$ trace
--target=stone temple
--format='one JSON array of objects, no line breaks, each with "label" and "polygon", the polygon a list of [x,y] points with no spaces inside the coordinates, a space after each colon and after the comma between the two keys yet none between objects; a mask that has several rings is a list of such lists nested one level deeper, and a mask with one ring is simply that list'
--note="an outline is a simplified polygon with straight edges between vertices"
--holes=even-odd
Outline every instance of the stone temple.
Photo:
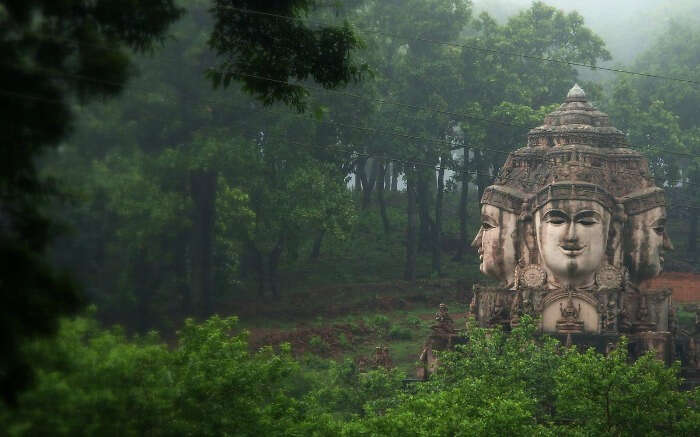
[{"label": "stone temple", "polygon": [[[510,153],[492,185],[485,189],[481,202],[481,227],[472,244],[479,251],[481,272],[497,280],[498,286],[475,285],[469,311],[480,326],[512,329],[526,313],[539,320],[540,330],[565,342],[592,347],[604,352],[618,343],[621,336],[627,336],[631,357],[639,356],[651,349],[666,363],[677,358],[679,348],[688,348],[675,342],[676,321],[671,303],[671,289],[652,290],[639,287],[643,281],[659,275],[662,270],[664,251],[673,249],[665,229],[666,211],[664,191],[655,185],[647,161],[642,154],[630,148],[623,133],[611,125],[607,115],[590,105],[581,87],[574,85],[559,108],[547,116],[542,125],[529,131],[526,146]],[[424,355],[434,349],[441,349],[447,335],[452,343],[453,334],[436,334],[428,341]],[[431,356],[424,360],[426,375],[435,367]]]},{"label": "stone temple", "polygon": [[527,146],[511,152],[493,184],[486,189],[481,200],[481,227],[473,243],[480,255],[480,271],[500,281],[497,287],[476,286],[470,309],[480,326],[512,328],[525,313],[539,317],[542,332],[603,348],[615,343],[620,335],[628,336],[633,356],[654,348],[659,358],[669,361],[673,353],[672,330],[676,321],[672,320],[670,290],[648,290],[640,288],[641,282],[659,275],[662,269],[664,250],[673,249],[665,230],[666,216],[664,191],[655,185],[644,155],[630,148],[623,133],[611,125],[607,115],[592,106],[579,86],[575,85],[569,92],[563,104],[545,118],[544,124],[528,132]]}]

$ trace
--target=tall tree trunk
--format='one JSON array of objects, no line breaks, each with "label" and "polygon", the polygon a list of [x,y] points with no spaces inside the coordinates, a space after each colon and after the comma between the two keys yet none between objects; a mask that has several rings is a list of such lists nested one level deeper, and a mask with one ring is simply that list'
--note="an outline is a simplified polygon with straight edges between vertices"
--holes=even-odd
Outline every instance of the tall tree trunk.
[{"label": "tall tree trunk", "polygon": [[434,224],[430,214],[430,192],[429,187],[432,178],[427,175],[425,171],[417,171],[418,174],[416,178],[416,186],[417,202],[419,217],[419,248],[422,250],[429,250],[432,246],[433,229]]},{"label": "tall tree trunk", "polygon": [[354,185],[354,190],[359,193],[362,189],[362,180],[365,176],[365,167],[366,159],[358,159],[355,164]]},{"label": "tall tree trunk", "polygon": [[262,254],[257,248],[252,241],[248,241],[246,252],[247,263],[255,272],[255,277],[257,281],[258,289],[258,298],[262,300],[265,298],[265,293],[266,289],[265,282],[266,278]]},{"label": "tall tree trunk", "polygon": [[175,245],[174,264],[176,279],[176,285],[181,299],[180,308],[182,315],[187,315],[192,313],[192,307],[190,281],[187,265],[188,246],[187,242],[188,238],[186,233],[181,233],[176,239]]},{"label": "tall tree trunk", "polygon": [[271,252],[268,258],[268,274],[269,286],[272,293],[273,297],[279,297],[279,281],[277,272],[283,248],[284,238],[280,237],[275,247]]},{"label": "tall tree trunk", "polygon": [[391,186],[392,182],[392,177],[393,171],[392,173],[393,162],[392,162],[388,160],[383,162],[384,166],[383,170],[384,176],[384,181],[383,188],[385,192],[389,190]]},{"label": "tall tree trunk", "polygon": [[326,231],[325,229],[321,229],[316,235],[314,239],[314,241],[310,258],[313,260],[319,259],[322,242]]},{"label": "tall tree trunk", "polygon": [[256,266],[258,285],[258,296],[260,300],[265,300],[268,287],[269,278],[268,267],[268,263],[265,262],[265,258],[263,252],[256,249]]},{"label": "tall tree trunk", "polygon": [[417,246],[416,223],[416,200],[415,175],[413,170],[406,170],[407,190],[407,216],[408,222],[406,244],[406,262],[404,276],[404,280],[413,281],[416,279],[416,258]]},{"label": "tall tree trunk", "polygon": [[438,172],[436,197],[435,206],[435,220],[433,228],[433,241],[432,264],[432,270],[434,274],[441,275],[441,229],[442,209],[444,190],[444,177],[446,161],[446,157],[443,155],[440,160],[440,164]]},{"label": "tall tree trunk", "polygon": [[197,314],[202,317],[208,316],[212,311],[213,280],[212,275],[212,258],[214,234],[215,205],[216,191],[216,173],[210,170],[193,170],[190,174],[190,184],[191,194],[194,205],[191,267],[192,277],[192,291]]},{"label": "tall tree trunk", "polygon": [[362,172],[365,176],[362,180],[362,188],[363,190],[362,203],[361,205],[363,210],[367,209],[371,202],[371,195],[374,188],[377,183],[378,167],[379,161],[374,158],[368,158],[371,166],[370,173],[369,177],[366,176],[366,172]]},{"label": "tall tree trunk", "polygon": [[398,190],[399,169],[399,166],[395,164],[397,163],[392,163],[392,174],[391,191],[393,192],[397,192]]},{"label": "tall tree trunk", "polygon": [[385,236],[389,234],[390,226],[386,210],[385,197],[384,199],[385,185],[385,176],[388,172],[386,171],[389,164],[382,161],[379,165],[379,170],[377,190],[377,199],[379,204],[383,227]]},{"label": "tall tree trunk", "polygon": [[688,254],[690,255],[690,259],[695,260],[697,259],[697,248],[698,226],[698,210],[694,207],[688,209],[690,216],[690,226],[688,236],[688,240],[687,244],[688,250]]},{"label": "tall tree trunk", "polygon": [[144,249],[140,249],[134,260],[133,270],[137,303],[137,321],[139,332],[146,332],[153,328],[151,310],[153,291],[150,278],[149,265],[146,254]]},{"label": "tall tree trunk", "polygon": [[454,260],[462,260],[468,244],[467,229],[467,223],[468,213],[467,206],[468,202],[469,172],[469,164],[468,147],[463,147],[463,160],[462,173],[460,177],[461,181],[460,199],[458,212],[460,232],[459,237],[459,245],[457,253],[454,258]]},{"label": "tall tree trunk", "polygon": [[488,185],[489,178],[488,169],[481,151],[475,151],[475,165],[477,173],[478,195],[478,201],[480,201],[483,196],[483,192]]}]

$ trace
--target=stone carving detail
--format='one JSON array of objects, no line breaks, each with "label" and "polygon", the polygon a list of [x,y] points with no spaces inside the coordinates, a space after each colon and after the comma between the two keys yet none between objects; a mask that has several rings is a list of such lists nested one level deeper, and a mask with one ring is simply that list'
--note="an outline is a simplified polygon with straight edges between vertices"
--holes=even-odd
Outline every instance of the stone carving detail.
[{"label": "stone carving detail", "polygon": [[449,335],[457,333],[454,327],[454,322],[449,313],[448,307],[444,303],[440,303],[438,312],[435,315],[436,322],[431,328],[436,334]]},{"label": "stone carving detail", "polygon": [[507,305],[506,299],[500,296],[496,295],[490,308],[488,318],[488,326],[491,327],[502,326],[510,325],[509,309]]},{"label": "stone carving detail", "polygon": [[640,332],[655,331],[656,325],[651,318],[651,314],[649,310],[648,301],[646,296],[642,295],[641,299],[639,300],[639,304],[636,316],[636,320],[633,324],[633,328],[635,332]]},{"label": "stone carving detail", "polygon": [[377,367],[383,367],[389,369],[393,367],[393,362],[390,356],[389,348],[381,346],[375,347],[375,352],[374,365]]},{"label": "stone carving detail", "polygon": [[619,289],[622,285],[623,280],[623,276],[621,271],[615,267],[611,265],[604,265],[596,274],[595,279],[598,286],[600,290],[614,290]]},{"label": "stone carving detail", "polygon": [[531,264],[523,268],[519,276],[519,284],[526,288],[532,288],[541,287],[545,285],[547,276],[545,271],[540,266],[535,264]]},{"label": "stone carving detail", "polygon": [[605,312],[603,320],[603,327],[605,331],[611,332],[615,332],[617,329],[617,321],[619,313],[615,299],[611,296],[609,296],[604,310]]},{"label": "stone carving detail", "polygon": [[556,328],[558,332],[569,334],[574,333],[579,333],[583,332],[584,322],[578,318],[581,312],[581,305],[575,306],[570,292],[565,307],[560,300],[560,306],[561,318],[556,323]]}]

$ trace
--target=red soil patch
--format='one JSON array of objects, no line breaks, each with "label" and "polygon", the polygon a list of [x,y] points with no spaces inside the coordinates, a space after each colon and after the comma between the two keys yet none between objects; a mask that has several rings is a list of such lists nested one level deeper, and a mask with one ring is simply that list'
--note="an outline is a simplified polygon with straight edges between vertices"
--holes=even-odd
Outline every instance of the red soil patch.
[{"label": "red soil patch", "polygon": [[673,272],[666,272],[658,277],[646,282],[643,286],[645,288],[669,288],[673,290],[672,299],[677,302],[700,302],[700,274],[695,273]]},{"label": "red soil patch", "polygon": [[231,300],[220,305],[219,310],[221,314],[235,314],[242,318],[257,317],[261,316],[283,320],[313,319],[319,316],[331,318],[351,314],[357,314],[369,312],[387,312],[408,309],[416,305],[426,305],[436,307],[445,300],[469,303],[471,296],[471,282],[458,280],[424,280],[414,283],[398,281],[364,284],[352,284],[319,288],[296,293],[282,294],[279,298],[269,301],[253,298]]},{"label": "red soil patch", "polygon": [[[294,330],[290,331],[272,329],[258,328],[251,331],[248,343],[253,350],[266,345],[275,346],[284,343],[290,343],[293,354],[300,355],[306,352],[312,352],[326,356],[335,356],[341,354],[348,345],[356,345],[364,342],[373,332],[361,321],[356,324],[337,324],[321,327],[306,327],[302,325],[297,326]],[[313,345],[311,341],[312,337],[317,337],[321,340],[321,344]],[[346,344],[341,344],[340,339],[341,334],[344,335]]]}]

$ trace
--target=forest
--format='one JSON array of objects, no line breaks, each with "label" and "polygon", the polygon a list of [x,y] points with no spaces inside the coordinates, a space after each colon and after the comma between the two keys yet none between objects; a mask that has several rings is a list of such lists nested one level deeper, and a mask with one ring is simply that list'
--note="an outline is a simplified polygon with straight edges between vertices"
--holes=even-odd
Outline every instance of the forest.
[{"label": "forest", "polygon": [[[700,389],[684,390],[679,364],[666,366],[651,354],[631,361],[624,345],[607,354],[569,347],[536,332],[536,321],[526,317],[511,333],[480,328],[466,315],[473,283],[490,283],[479,271],[479,255],[470,245],[481,225],[479,201],[511,151],[526,145],[528,131],[556,109],[575,83],[647,159],[657,186],[663,187],[669,204],[667,228],[676,250],[666,255],[665,271],[698,273],[700,201],[700,64],[700,7],[693,1],[551,2],[511,0],[282,0],[93,0],[1,0],[0,11],[0,91],[3,158],[0,165],[0,428],[10,436],[61,435],[690,435],[700,434]],[[440,356],[440,368],[427,382],[415,382],[416,363],[440,303],[447,304],[466,341]],[[678,309],[681,329],[693,330],[695,307]],[[389,348],[390,363],[373,360],[380,349]]]}]

